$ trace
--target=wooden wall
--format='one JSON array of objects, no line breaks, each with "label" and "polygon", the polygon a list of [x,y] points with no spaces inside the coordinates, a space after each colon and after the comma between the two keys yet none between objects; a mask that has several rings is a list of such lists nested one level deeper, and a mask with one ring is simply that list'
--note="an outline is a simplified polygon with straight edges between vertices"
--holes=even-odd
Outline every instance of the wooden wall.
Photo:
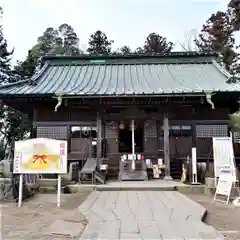
[{"label": "wooden wall", "polygon": [[[126,107],[113,110],[113,108],[104,106],[100,107],[85,108],[81,107],[75,108],[70,108],[66,106],[61,106],[58,112],[54,112],[55,104],[47,104],[43,105],[35,105],[36,109],[35,120],[35,125],[46,125],[53,126],[57,125],[62,126],[96,124],[97,115],[97,111],[100,111],[103,119],[104,128],[103,135],[107,140],[107,148],[108,154],[118,154],[118,132],[113,130],[113,122],[116,126],[121,119],[140,119],[145,121],[144,138],[144,146],[147,154],[155,154],[162,155],[163,143],[161,140],[161,128],[163,116],[163,111],[164,107],[159,106],[158,109],[152,112],[150,108],[147,113],[145,106],[138,108]],[[170,125],[191,126],[192,130],[192,135],[189,139],[185,137],[176,139],[170,135],[171,155],[176,155],[176,147],[181,150],[177,151],[184,157],[192,146],[196,146],[197,148],[199,159],[205,161],[209,158],[212,158],[212,153],[211,149],[213,136],[226,136],[228,129],[228,116],[229,110],[226,108],[219,108],[212,110],[209,104],[195,106],[182,104],[178,106],[173,105],[167,109],[169,112]],[[238,144],[235,149],[239,149]]]}]

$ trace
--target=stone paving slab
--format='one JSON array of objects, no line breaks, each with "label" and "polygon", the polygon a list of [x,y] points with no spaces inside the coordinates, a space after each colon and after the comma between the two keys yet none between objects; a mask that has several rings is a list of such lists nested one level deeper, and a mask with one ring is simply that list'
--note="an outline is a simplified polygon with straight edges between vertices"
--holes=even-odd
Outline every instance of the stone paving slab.
[{"label": "stone paving slab", "polygon": [[73,239],[77,237],[80,237],[80,235],[84,228],[84,224],[83,226],[80,222],[71,222],[63,220],[57,220],[52,223],[47,232],[46,235],[49,236],[58,237],[56,236],[63,237],[71,238]]},{"label": "stone paving slab", "polygon": [[80,239],[224,239],[224,237],[211,226],[204,224],[201,220],[206,211],[203,207],[176,191],[132,191],[105,191],[101,192],[95,191],[89,197],[78,209],[88,220],[88,224]]}]

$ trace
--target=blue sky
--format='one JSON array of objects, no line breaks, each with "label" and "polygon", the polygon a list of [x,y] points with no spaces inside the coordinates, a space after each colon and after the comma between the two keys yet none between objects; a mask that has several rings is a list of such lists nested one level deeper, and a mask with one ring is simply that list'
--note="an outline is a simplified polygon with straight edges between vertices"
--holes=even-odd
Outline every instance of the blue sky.
[{"label": "blue sky", "polygon": [[[74,28],[80,39],[80,47],[86,48],[89,36],[95,31],[99,29],[107,33],[108,38],[114,40],[113,48],[115,49],[124,45],[128,45],[133,49],[143,45],[145,39],[150,32],[156,32],[165,37],[176,44],[175,50],[181,50],[179,42],[185,42],[185,35],[193,35],[200,30],[202,25],[212,13],[226,9],[229,0],[181,0],[183,1],[172,0],[74,0],[62,1],[58,0],[0,0],[4,10],[4,16],[3,20],[4,32],[10,46],[15,48],[14,61],[19,60],[23,60],[27,53],[28,49],[35,44],[39,35],[48,27],[57,27],[63,23],[68,23]],[[240,36],[237,36],[237,40],[240,45]]]}]

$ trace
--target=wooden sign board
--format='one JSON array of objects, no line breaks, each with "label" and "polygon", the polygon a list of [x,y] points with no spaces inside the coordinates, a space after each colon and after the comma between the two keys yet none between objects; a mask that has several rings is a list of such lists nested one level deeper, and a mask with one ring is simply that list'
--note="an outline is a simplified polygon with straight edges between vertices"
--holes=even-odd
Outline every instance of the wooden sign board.
[{"label": "wooden sign board", "polygon": [[234,177],[232,172],[234,171],[232,167],[230,165],[226,165],[221,168],[221,174],[218,181],[216,190],[214,198],[214,201],[219,200],[217,201],[221,201],[223,200],[217,199],[218,194],[219,195],[227,197],[226,202],[226,204],[228,204],[230,199],[231,194],[233,185],[235,181]]},{"label": "wooden sign board", "polygon": [[15,141],[14,164],[14,173],[17,174],[66,174],[67,172],[67,141],[56,140],[52,139],[40,138],[34,138],[36,139],[31,139],[19,141]]},{"label": "wooden sign board", "polygon": [[[61,178],[60,174],[67,174],[67,141],[58,140],[43,138],[34,138],[36,139],[31,139],[19,141],[15,141],[14,158],[14,174],[20,174],[19,181],[19,192],[18,207],[22,207],[23,182],[23,174],[44,174],[48,173],[53,174],[58,174],[57,195],[57,207],[60,207],[61,183]],[[27,180],[35,180],[33,177]]]}]

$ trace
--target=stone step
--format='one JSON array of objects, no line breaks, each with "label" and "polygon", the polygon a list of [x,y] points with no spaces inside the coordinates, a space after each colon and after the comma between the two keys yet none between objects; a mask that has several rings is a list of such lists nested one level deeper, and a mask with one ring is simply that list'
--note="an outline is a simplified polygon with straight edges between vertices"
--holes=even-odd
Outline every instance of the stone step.
[{"label": "stone step", "polygon": [[148,180],[147,172],[143,170],[137,170],[133,171],[128,171],[120,172],[119,175],[119,180],[122,181],[143,181]]},{"label": "stone step", "polygon": [[177,190],[175,186],[151,186],[153,187],[145,186],[133,186],[135,185],[129,186],[111,186],[103,185],[99,185],[95,187],[96,191],[101,191],[99,192],[106,191],[157,191],[157,192],[161,191],[165,192],[172,191],[177,191]]}]

